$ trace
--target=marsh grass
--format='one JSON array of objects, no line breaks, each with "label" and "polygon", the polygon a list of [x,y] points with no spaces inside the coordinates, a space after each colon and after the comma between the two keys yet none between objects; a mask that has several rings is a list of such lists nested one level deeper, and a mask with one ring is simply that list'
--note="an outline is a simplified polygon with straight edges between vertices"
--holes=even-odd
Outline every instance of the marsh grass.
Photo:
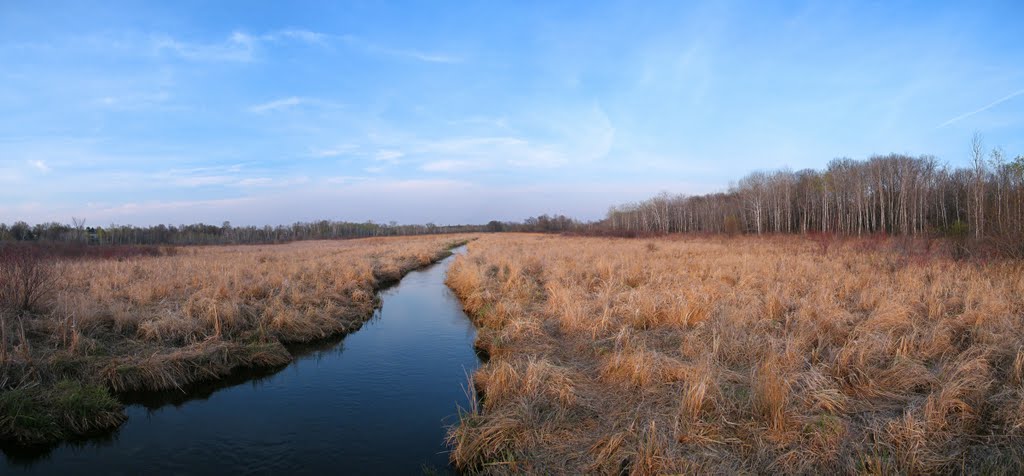
[{"label": "marsh grass", "polygon": [[7,435],[14,435],[14,440],[21,443],[35,443],[85,434],[118,425],[125,420],[121,405],[102,385],[86,384],[70,379],[62,379],[51,385],[28,383],[0,392],[0,431]]},{"label": "marsh grass", "polygon": [[450,247],[466,240],[462,237],[434,236],[291,243],[279,245],[180,248],[175,254],[133,254],[111,259],[59,259],[47,263],[55,277],[54,288],[31,309],[0,310],[0,439],[37,444],[119,425],[125,417],[109,390],[120,392],[179,389],[191,384],[224,377],[241,368],[277,367],[293,360],[284,344],[310,342],[358,329],[379,303],[375,291],[400,279],[406,273],[448,256]]},{"label": "marsh grass", "polygon": [[937,255],[908,254],[886,243],[834,240],[827,244],[795,237],[697,237],[635,240],[499,234],[482,238],[452,264],[447,281],[479,327],[478,344],[490,357],[472,378],[483,399],[451,432],[452,462],[463,471],[490,473],[821,473],[879,473],[1020,472],[1024,462],[1024,268],[1010,261],[964,262]]}]

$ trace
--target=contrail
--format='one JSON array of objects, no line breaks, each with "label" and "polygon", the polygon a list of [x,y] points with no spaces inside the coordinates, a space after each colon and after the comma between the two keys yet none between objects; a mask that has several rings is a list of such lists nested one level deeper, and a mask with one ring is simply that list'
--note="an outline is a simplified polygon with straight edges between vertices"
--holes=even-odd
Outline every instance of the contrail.
[{"label": "contrail", "polygon": [[937,126],[936,129],[942,128],[966,118],[987,110],[993,107],[1023,94],[1024,94],[1024,88],[995,101],[981,108],[955,117]]}]

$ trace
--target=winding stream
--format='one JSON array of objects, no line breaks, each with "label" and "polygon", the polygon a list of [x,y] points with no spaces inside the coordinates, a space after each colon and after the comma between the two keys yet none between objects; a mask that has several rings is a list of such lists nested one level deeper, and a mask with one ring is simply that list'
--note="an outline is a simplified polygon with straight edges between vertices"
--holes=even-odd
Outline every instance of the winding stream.
[{"label": "winding stream", "polygon": [[454,255],[427,268],[409,273],[395,286],[381,292],[382,306],[361,329],[340,339],[292,349],[297,359],[281,369],[242,373],[219,382],[180,391],[126,397],[129,420],[114,433],[35,452],[6,449],[1,474],[416,474],[427,471],[450,472],[444,440],[447,426],[456,422],[457,406],[467,408],[466,382],[479,363],[472,346],[476,331],[443,280]]}]

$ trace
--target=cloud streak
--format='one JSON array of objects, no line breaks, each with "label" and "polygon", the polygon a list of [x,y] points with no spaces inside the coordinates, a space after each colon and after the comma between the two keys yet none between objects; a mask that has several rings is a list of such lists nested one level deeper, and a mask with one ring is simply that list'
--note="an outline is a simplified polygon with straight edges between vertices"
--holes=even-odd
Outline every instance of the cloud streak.
[{"label": "cloud streak", "polygon": [[248,111],[258,114],[282,110],[294,107],[307,102],[304,98],[293,96],[254,105],[249,107]]},{"label": "cloud streak", "polygon": [[972,116],[983,112],[1019,96],[1024,95],[1024,89],[1022,89],[994,101],[976,110],[957,116],[946,121],[935,128],[940,129]]},{"label": "cloud streak", "polygon": [[322,33],[299,29],[286,29],[264,35],[260,38],[270,41],[296,40],[310,44],[325,45],[330,38],[330,35]]},{"label": "cloud streak", "polygon": [[52,169],[42,160],[29,160],[28,162],[30,166],[43,173],[48,173]]},{"label": "cloud streak", "polygon": [[350,144],[345,144],[334,147],[326,148],[311,148],[309,154],[311,157],[318,158],[325,158],[338,157],[352,152],[358,148],[357,146]]},{"label": "cloud streak", "polygon": [[235,31],[225,41],[213,43],[198,43],[181,41],[169,36],[155,36],[153,47],[158,54],[166,52],[183,59],[187,60],[205,62],[249,62],[253,60],[254,51],[257,45],[258,39],[245,33]]},{"label": "cloud streak", "polygon": [[447,54],[434,52],[429,52],[413,49],[406,49],[390,47],[375,43],[353,35],[343,35],[338,37],[343,42],[350,46],[364,51],[368,53],[413,60],[430,63],[453,64],[461,63],[465,60],[459,57]]},{"label": "cloud streak", "polygon": [[395,163],[401,158],[405,155],[402,151],[390,149],[383,149],[378,151],[373,159],[379,162],[391,163]]}]

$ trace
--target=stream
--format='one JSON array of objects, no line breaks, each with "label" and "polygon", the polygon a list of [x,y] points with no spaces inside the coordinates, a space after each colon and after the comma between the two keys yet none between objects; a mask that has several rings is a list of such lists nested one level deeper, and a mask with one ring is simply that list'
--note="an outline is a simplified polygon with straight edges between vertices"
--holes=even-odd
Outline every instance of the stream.
[{"label": "stream", "polygon": [[457,423],[458,408],[468,408],[467,379],[480,363],[473,349],[475,330],[459,302],[443,282],[454,255],[426,268],[408,273],[398,284],[380,292],[382,306],[361,329],[344,337],[292,348],[296,360],[279,369],[239,372],[223,380],[176,391],[124,396],[128,421],[112,433],[35,450],[5,448],[0,474],[419,474],[426,472],[454,472],[449,466],[445,437],[448,426]]}]

